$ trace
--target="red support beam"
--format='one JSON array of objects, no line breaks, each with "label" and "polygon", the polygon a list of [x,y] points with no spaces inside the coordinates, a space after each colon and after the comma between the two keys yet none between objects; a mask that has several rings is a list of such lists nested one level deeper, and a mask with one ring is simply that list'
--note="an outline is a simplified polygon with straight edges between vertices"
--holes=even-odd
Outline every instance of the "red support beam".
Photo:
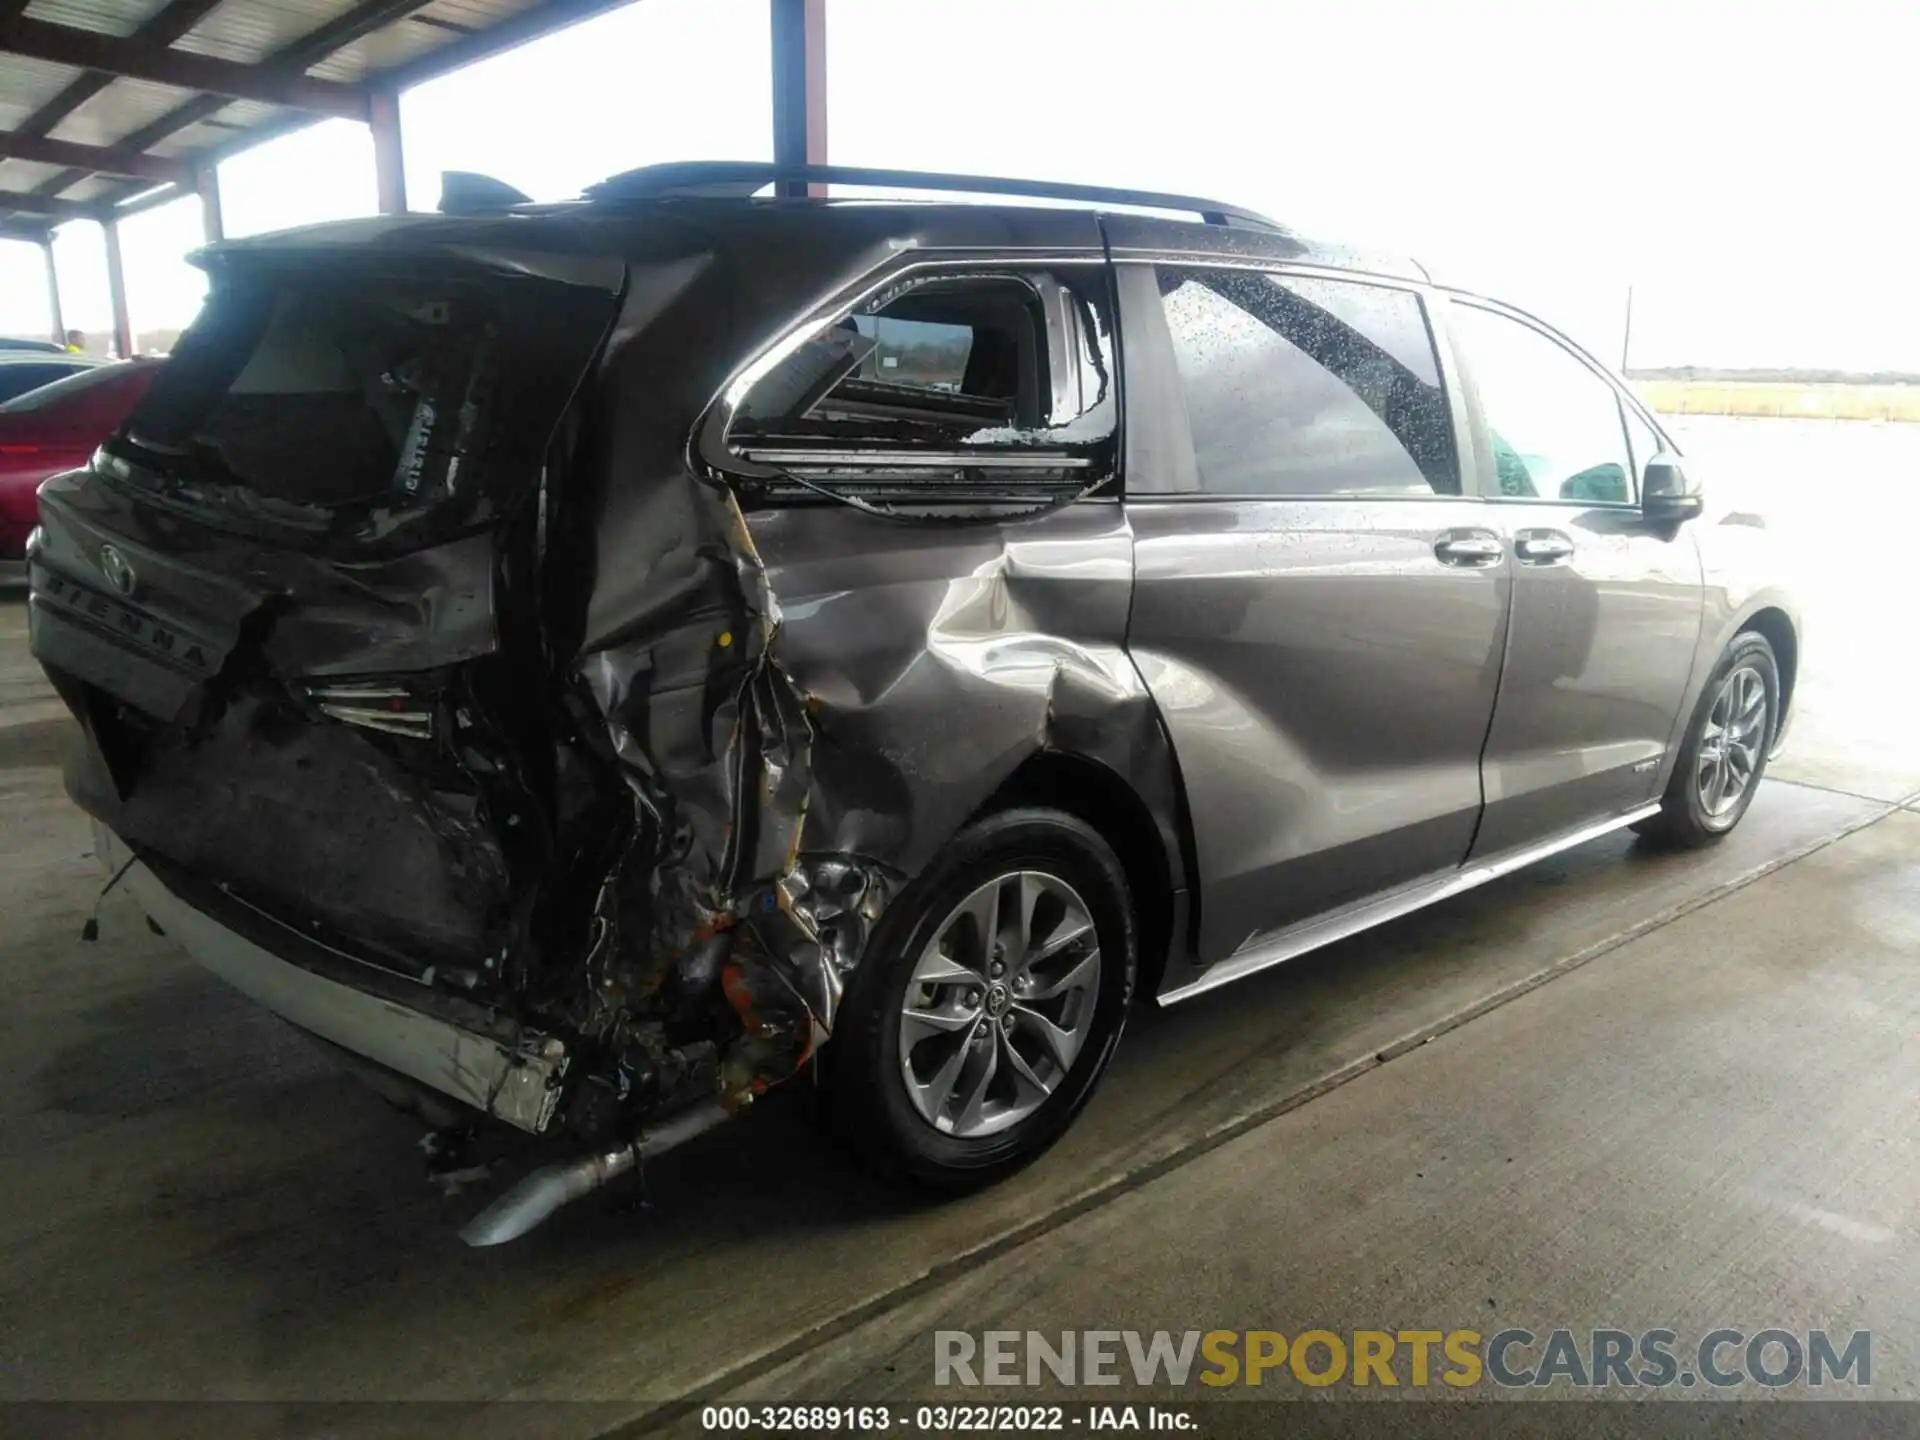
[{"label": "red support beam", "polygon": [[217,167],[210,164],[196,173],[195,186],[201,203],[204,238],[208,244],[218,243],[225,238],[223,213]]},{"label": "red support beam", "polygon": [[0,132],[0,157],[85,170],[91,172],[159,182],[184,183],[189,175],[189,168],[184,162],[117,147],[99,147],[10,132]]},{"label": "red support beam", "polygon": [[44,259],[52,328],[52,338],[64,345],[66,338],[66,333],[56,260],[52,241],[49,237],[41,242]]},{"label": "red support beam", "polygon": [[397,93],[379,90],[371,98],[369,122],[374,149],[378,207],[381,214],[403,214],[407,209],[404,167],[404,151]]},{"label": "red support beam", "polygon": [[[773,161],[782,165],[828,164],[827,125],[826,0],[771,0]],[[781,193],[824,194],[824,186],[781,185]]]},{"label": "red support beam", "polygon": [[127,39],[22,16],[0,19],[0,52],[192,90],[363,120],[367,113],[366,93],[355,87],[295,74],[270,74],[259,67],[168,48],[155,48]]},{"label": "red support beam", "polygon": [[115,351],[118,358],[127,359],[133,356],[133,343],[118,225],[116,221],[106,221],[102,227],[104,236],[108,279],[112,312]]}]

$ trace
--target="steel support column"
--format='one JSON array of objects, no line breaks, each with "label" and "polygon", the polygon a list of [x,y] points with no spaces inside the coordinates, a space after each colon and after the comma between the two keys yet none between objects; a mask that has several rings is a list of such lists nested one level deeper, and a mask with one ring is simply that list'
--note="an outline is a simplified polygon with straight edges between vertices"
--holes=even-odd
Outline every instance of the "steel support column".
[{"label": "steel support column", "polygon": [[41,242],[44,259],[53,338],[64,345],[66,341],[66,331],[56,261],[51,235]]},{"label": "steel support column", "polygon": [[[771,0],[773,156],[776,165],[828,164],[827,117],[826,0]],[[782,182],[779,193],[791,195],[825,194],[825,187]]]},{"label": "steel support column", "polygon": [[102,221],[113,324],[114,350],[119,359],[133,356],[133,337],[129,314],[118,224],[115,220]]},{"label": "steel support column", "polygon": [[378,207],[381,214],[401,214],[407,210],[404,169],[404,154],[397,92],[378,91],[371,96],[369,108],[369,124],[374,146]]},{"label": "steel support column", "polygon": [[204,240],[210,244],[220,242],[225,238],[223,213],[217,166],[210,165],[196,172],[194,180],[201,205]]}]

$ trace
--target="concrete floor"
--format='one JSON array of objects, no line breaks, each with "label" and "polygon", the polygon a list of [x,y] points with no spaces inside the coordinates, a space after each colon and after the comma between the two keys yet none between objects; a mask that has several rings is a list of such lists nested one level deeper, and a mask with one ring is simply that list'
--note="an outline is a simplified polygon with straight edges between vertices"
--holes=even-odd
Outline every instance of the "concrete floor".
[{"label": "concrete floor", "polygon": [[1700,856],[1653,856],[1614,836],[1404,921],[1166,1012],[1139,1012],[1101,1093],[1059,1149],[1009,1184],[960,1204],[915,1206],[863,1179],[809,1131],[796,1096],[774,1101],[650,1169],[644,1186],[589,1200],[516,1246],[469,1252],[451,1231],[476,1200],[443,1200],[420,1183],[415,1127],[339,1074],[303,1040],[193,967],[118,894],[105,899],[98,943],[78,939],[99,884],[84,825],[58,792],[65,725],[24,656],[20,605],[0,600],[0,986],[0,1032],[15,1080],[0,1101],[0,1399],[563,1399],[603,1403],[470,1416],[470,1426],[557,1435],[693,1421],[671,1403],[690,1395],[872,1399],[930,1395],[933,1329],[1552,1327],[1872,1327],[1876,1399],[1912,1396],[1920,1269],[1911,1220],[1920,1173],[1912,1132],[1920,1091],[1912,958],[1920,946],[1920,817],[1901,806],[1920,786],[1920,747],[1862,724],[1859,700],[1899,682],[1840,665],[1812,691],[1806,730],[1729,842]]}]

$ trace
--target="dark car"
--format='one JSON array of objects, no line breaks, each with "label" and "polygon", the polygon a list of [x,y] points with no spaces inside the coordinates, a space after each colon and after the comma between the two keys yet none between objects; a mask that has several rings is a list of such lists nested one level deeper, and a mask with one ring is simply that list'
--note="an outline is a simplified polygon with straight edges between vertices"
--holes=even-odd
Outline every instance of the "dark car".
[{"label": "dark car", "polygon": [[[576,1151],[514,1187],[468,1229],[493,1242],[811,1069],[839,1133],[882,1168],[946,1190],[992,1181],[1046,1149],[1089,1098],[1137,994],[1175,1003],[1619,827],[1699,846],[1737,825],[1783,732],[1799,660],[1798,620],[1755,516],[1710,509],[1659,423],[1604,366],[1519,310],[1437,285],[1416,265],[1314,242],[1232,206],[1174,196],[919,175],[701,165],[635,171],[566,204],[331,225],[215,247],[208,304],[132,416],[87,469],[48,482],[32,564],[32,645],[88,735],[68,778],[114,873],[192,954],[463,1136],[483,1116]],[[1005,192],[1056,206],[753,197],[775,180]]]},{"label": "dark car", "polygon": [[42,481],[60,471],[84,465],[101,440],[119,425],[146,389],[159,361],[136,360],[90,366],[0,404],[0,580],[19,572],[27,538],[37,522],[36,490]]},{"label": "dark car", "polygon": [[70,353],[67,346],[54,341],[38,338],[0,335],[0,352],[20,352],[65,354]]},{"label": "dark car", "polygon": [[5,403],[36,389],[90,369],[109,363],[99,358],[71,352],[47,353],[26,349],[0,351],[0,403]]}]

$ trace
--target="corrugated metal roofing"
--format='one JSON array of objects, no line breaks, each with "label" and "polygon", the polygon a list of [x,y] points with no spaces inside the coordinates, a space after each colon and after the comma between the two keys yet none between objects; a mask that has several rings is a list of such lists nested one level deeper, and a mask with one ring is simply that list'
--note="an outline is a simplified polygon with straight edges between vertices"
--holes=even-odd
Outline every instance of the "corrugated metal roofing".
[{"label": "corrugated metal roofing", "polygon": [[65,190],[65,197],[83,202],[104,200],[113,195],[120,188],[118,183],[108,177],[94,175],[82,179]]},{"label": "corrugated metal roofing", "polygon": [[168,0],[31,0],[24,12],[27,17],[117,36],[129,36],[164,7]]},{"label": "corrugated metal roofing", "polygon": [[16,190],[29,190],[58,174],[61,167],[10,159],[0,162],[0,187]]},{"label": "corrugated metal roofing", "polygon": [[81,73],[72,67],[0,53],[0,124],[9,130],[16,129],[30,116]]},{"label": "corrugated metal roofing", "polygon": [[141,81],[120,79],[78,107],[51,131],[52,138],[93,146],[108,146],[149,124],[193,97],[193,91]]},{"label": "corrugated metal roofing", "polygon": [[396,89],[632,0],[25,0],[0,0],[0,235],[38,234],[64,218],[94,218],[169,181],[190,189],[188,170],[323,113],[364,113],[370,93]]},{"label": "corrugated metal roofing", "polygon": [[353,0],[229,0],[176,43],[174,48],[235,61],[255,63],[297,41],[353,7]]},{"label": "corrugated metal roofing", "polygon": [[356,41],[311,68],[308,73],[321,78],[351,82],[371,72],[393,68],[426,55],[452,38],[448,32],[410,20],[404,23],[388,26]]}]

